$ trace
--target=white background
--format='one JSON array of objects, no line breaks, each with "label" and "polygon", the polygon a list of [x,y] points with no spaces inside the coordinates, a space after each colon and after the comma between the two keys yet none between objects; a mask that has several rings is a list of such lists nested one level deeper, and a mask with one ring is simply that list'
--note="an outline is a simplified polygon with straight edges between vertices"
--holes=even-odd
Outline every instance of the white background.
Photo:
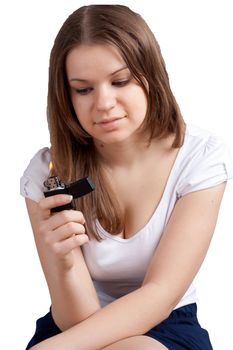
[{"label": "white background", "polygon": [[[82,1],[52,0],[48,1],[12,1],[8,0],[0,4],[0,49],[1,129],[1,252],[1,294],[0,323],[2,348],[12,350],[23,350],[34,331],[36,319],[47,312],[50,303],[46,285],[40,267],[23,199],[19,194],[19,179],[33,154],[40,148],[49,145],[46,116],[47,77],[49,56],[55,35],[68,15],[79,7],[90,2]],[[181,108],[185,120],[218,133],[229,145],[233,152],[232,127],[233,105],[232,101],[233,61],[232,39],[233,27],[231,1],[223,0],[219,1],[209,0],[184,1],[153,0],[145,1],[119,1],[119,3],[128,5],[143,16],[150,26],[159,42],[165,59],[173,91]],[[231,283],[233,262],[232,245],[232,206],[233,184],[229,183],[221,208],[217,228],[207,257],[196,280],[199,299],[199,320],[208,329],[215,350],[229,349],[232,345],[232,334],[233,288]],[[114,1],[106,1],[103,3],[117,3]]]}]

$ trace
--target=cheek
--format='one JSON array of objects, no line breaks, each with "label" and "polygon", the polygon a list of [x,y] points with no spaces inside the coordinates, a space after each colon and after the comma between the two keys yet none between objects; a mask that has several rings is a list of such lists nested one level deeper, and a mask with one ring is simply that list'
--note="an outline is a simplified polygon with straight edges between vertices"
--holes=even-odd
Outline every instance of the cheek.
[{"label": "cheek", "polygon": [[75,96],[71,96],[71,101],[77,117],[80,121],[81,120],[83,115],[85,115],[85,109],[86,111],[85,104],[76,96],[78,95],[73,95]]},{"label": "cheek", "polygon": [[131,103],[131,108],[138,116],[143,117],[145,116],[147,109],[147,98],[144,92],[141,87],[137,86],[135,86],[131,93],[129,97],[129,101],[133,101]]}]

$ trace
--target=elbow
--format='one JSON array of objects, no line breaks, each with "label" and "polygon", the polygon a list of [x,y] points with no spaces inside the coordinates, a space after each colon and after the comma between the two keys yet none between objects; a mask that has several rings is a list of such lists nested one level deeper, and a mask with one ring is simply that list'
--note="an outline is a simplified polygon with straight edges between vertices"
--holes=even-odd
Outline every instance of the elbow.
[{"label": "elbow", "polygon": [[72,313],[70,312],[67,316],[62,310],[60,314],[55,308],[53,311],[53,317],[54,321],[57,326],[62,332],[67,330],[72,327],[79,324],[89,318],[101,309],[101,308],[100,304],[94,302],[94,304],[90,303],[89,307],[82,307],[79,305],[78,309],[74,308]]},{"label": "elbow", "polygon": [[146,329],[143,329],[144,334],[149,330],[157,325],[169,317],[172,312],[179,301],[179,299],[172,293],[171,289],[169,290],[163,286],[157,284],[153,282],[149,282],[140,288],[144,289],[146,297],[149,302],[147,303],[148,315],[148,321],[150,322],[144,324]]}]

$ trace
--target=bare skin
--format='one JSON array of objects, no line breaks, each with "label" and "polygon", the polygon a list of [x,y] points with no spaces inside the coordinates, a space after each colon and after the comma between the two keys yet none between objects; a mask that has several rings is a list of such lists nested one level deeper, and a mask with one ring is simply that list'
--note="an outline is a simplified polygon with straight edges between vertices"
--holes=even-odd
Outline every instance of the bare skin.
[{"label": "bare skin", "polygon": [[159,342],[158,341],[147,336],[135,336],[120,341],[104,348],[102,349],[105,350],[166,350],[167,348]]}]

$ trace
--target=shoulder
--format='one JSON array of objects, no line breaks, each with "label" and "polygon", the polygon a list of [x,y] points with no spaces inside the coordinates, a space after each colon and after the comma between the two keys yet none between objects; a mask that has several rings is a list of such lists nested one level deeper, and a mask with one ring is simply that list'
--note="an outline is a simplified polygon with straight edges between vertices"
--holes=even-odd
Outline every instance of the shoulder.
[{"label": "shoulder", "polygon": [[219,147],[224,145],[226,146],[224,141],[222,140],[220,136],[208,130],[204,129],[192,124],[187,124],[186,128],[185,137],[185,142],[187,146],[187,147],[191,147],[192,150],[197,151],[203,151],[207,148],[214,148]]},{"label": "shoulder", "polygon": [[48,177],[49,173],[49,163],[51,158],[50,154],[50,150],[48,147],[44,147],[37,152],[31,159],[22,176],[20,179],[20,192],[22,196],[29,198],[37,202],[43,198],[43,188],[44,188],[43,184],[44,180]]},{"label": "shoulder", "polygon": [[226,143],[219,135],[191,124],[187,124],[184,143],[181,149],[182,158],[180,162],[179,172],[180,170],[179,197],[189,192],[207,188],[228,180],[233,177],[233,158]]},{"label": "shoulder", "polygon": [[191,124],[188,124],[186,128],[184,146],[185,151],[184,154],[188,156],[191,161],[195,162],[195,160],[201,161],[200,160],[206,161],[211,160],[211,156],[217,160],[221,160],[226,161],[226,167],[228,167],[229,172],[232,173],[233,171],[232,155],[231,154],[227,144],[220,136],[215,133]]}]

